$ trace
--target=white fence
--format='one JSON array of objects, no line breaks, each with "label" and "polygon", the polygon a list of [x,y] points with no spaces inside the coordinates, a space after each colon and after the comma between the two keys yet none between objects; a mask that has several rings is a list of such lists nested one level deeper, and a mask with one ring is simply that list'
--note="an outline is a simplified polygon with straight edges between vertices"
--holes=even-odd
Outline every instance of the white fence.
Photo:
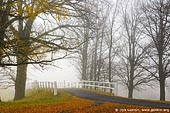
[{"label": "white fence", "polygon": [[118,93],[118,86],[117,82],[107,82],[93,81],[81,81],[82,87],[84,88],[88,88],[97,90],[101,90],[102,91],[114,93],[116,96]]},{"label": "white fence", "polygon": [[82,88],[82,82],[67,82],[63,81],[65,82],[57,82],[56,85],[57,83],[57,87],[58,89],[65,88]]},{"label": "white fence", "polygon": [[86,88],[98,90],[103,91],[110,92],[110,91],[114,93],[116,96],[117,94],[118,89],[118,85],[115,81],[114,83],[112,82],[106,82],[92,81],[88,81],[72,82],[55,82],[57,81],[53,82],[42,82],[34,81],[33,83],[29,84],[28,89],[32,88],[37,89],[44,89],[49,90],[47,89],[53,90],[55,96],[56,94],[57,96],[57,89],[68,88]]},{"label": "white fence", "polygon": [[35,82],[27,83],[27,89],[42,89],[49,90],[54,92],[54,95],[57,95],[57,83],[55,82],[43,82],[33,81]]}]

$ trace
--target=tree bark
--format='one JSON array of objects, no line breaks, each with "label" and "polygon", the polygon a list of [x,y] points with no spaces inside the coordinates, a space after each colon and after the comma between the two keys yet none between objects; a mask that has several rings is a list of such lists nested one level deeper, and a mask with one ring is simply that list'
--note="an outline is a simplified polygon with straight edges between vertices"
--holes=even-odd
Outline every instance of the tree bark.
[{"label": "tree bark", "polygon": [[97,31],[97,35],[95,44],[94,57],[94,81],[98,80],[97,79],[97,59],[98,53],[97,55],[98,45],[98,37],[99,39],[98,34],[98,29]]},{"label": "tree bark", "polygon": [[[14,100],[18,100],[24,98],[25,96],[25,90],[27,75],[27,68],[28,64],[23,64],[18,66],[17,67],[17,72],[15,86],[15,95]],[[20,58],[17,58],[17,62],[20,62]],[[26,60],[25,62],[27,62]]]},{"label": "tree bark", "polygon": [[[19,100],[23,98],[24,98],[25,94],[25,90],[27,75],[28,59],[30,46],[31,46],[30,40],[30,36],[33,23],[35,19],[36,18],[32,18],[28,19],[25,23],[25,21],[21,19],[17,22],[19,23],[18,28],[18,33],[19,37],[18,37],[22,43],[19,43],[18,41],[18,46],[16,47],[19,47],[15,50],[17,54],[17,64],[22,64],[17,66],[17,70],[15,86],[15,95],[14,100]],[[19,7],[19,8],[22,12],[22,3]]]},{"label": "tree bark", "polygon": [[84,46],[83,47],[82,60],[82,80],[87,80],[87,54],[88,42],[85,42]]},{"label": "tree bark", "polygon": [[[128,98],[133,98],[133,85],[129,85],[128,91],[129,90],[128,94]],[[133,81],[130,81],[130,84],[133,84]]]},{"label": "tree bark", "polygon": [[98,70],[97,77],[98,75],[97,81],[101,80],[100,79],[101,74],[102,62],[102,52],[103,42],[104,34],[104,30],[102,30],[102,35],[100,43],[100,50],[99,57],[98,66]]},{"label": "tree bark", "polygon": [[[135,72],[134,67],[134,59],[135,58],[131,59],[130,64],[131,69],[130,70],[130,77],[128,89],[129,90],[128,94],[128,98],[133,98],[134,82],[133,84],[134,80],[134,70]],[[133,55],[134,55],[134,54],[133,53]]]},{"label": "tree bark", "polygon": [[165,101],[165,76],[163,70],[163,65],[162,61],[163,55],[163,51],[159,50],[161,51],[157,51],[159,52],[159,66],[158,64],[159,71],[159,75],[160,81],[159,79],[160,91],[160,99],[161,101]]},{"label": "tree bark", "polygon": [[94,71],[93,73],[94,69],[94,58],[93,57],[94,57],[92,53],[92,57],[91,59],[92,59],[90,67],[90,81],[93,81],[94,75]]},{"label": "tree bark", "polygon": [[8,6],[4,12],[3,9],[3,4],[2,6],[3,3],[4,2],[0,3],[1,7],[0,5],[0,63],[2,60],[4,46],[4,42],[5,34],[6,27],[5,23],[9,22],[8,21],[8,13],[7,15],[8,11]]},{"label": "tree bark", "polygon": [[134,80],[133,77],[134,79],[134,67],[130,67],[132,68],[130,71],[130,77],[128,89],[129,90],[128,94],[128,98],[133,98],[133,97],[134,83],[133,84]]},{"label": "tree bark", "polygon": [[[111,38],[109,50],[109,82],[112,82],[112,76],[111,78],[112,72],[112,63],[111,59],[112,55],[111,52],[112,54],[112,37],[113,39],[112,35]],[[110,93],[112,93],[112,89],[110,89]]]},{"label": "tree bark", "polygon": [[88,47],[88,32],[87,28],[85,28],[84,41],[82,55],[82,80],[87,80],[87,59],[88,55],[87,57]]},{"label": "tree bark", "polygon": [[160,99],[161,101],[165,101],[165,81],[166,80],[162,79],[160,81]]},{"label": "tree bark", "polygon": [[[170,15],[169,8],[169,1],[164,0],[153,0],[155,1],[150,0],[143,9],[143,10],[146,16],[145,15],[146,21],[147,23],[142,24],[146,27],[146,29],[148,36],[150,36],[152,38],[153,42],[154,45],[157,50],[155,54],[159,55],[158,56],[158,61],[152,57],[152,59],[156,61],[153,62],[155,62],[158,69],[158,74],[160,75],[156,76],[154,75],[159,82],[160,88],[160,99],[161,101],[165,101],[165,81],[168,77],[167,75],[166,77],[166,72],[170,70],[165,68],[168,67],[169,67],[169,47],[170,43],[169,26],[169,13]],[[148,23],[149,21],[149,25]]]},{"label": "tree bark", "polygon": [[135,67],[135,55],[136,57],[135,52],[135,38],[133,37],[129,37],[129,56],[130,70],[130,76],[128,90],[129,88],[128,98],[133,98],[134,83],[134,79]]}]

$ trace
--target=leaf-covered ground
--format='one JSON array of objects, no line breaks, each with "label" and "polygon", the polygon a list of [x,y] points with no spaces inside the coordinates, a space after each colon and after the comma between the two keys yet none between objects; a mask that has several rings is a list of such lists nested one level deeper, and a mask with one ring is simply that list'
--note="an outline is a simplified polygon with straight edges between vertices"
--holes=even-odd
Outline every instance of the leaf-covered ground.
[{"label": "leaf-covered ground", "polygon": [[161,109],[146,107],[140,106],[130,105],[115,103],[111,103],[97,104],[93,101],[79,98],[73,96],[69,94],[62,91],[59,91],[59,92],[58,96],[53,96],[51,92],[50,94],[48,91],[39,90],[37,91],[31,91],[28,96],[24,99],[19,101],[11,102],[1,102],[0,105],[0,113],[129,113],[152,113],[158,113],[165,112],[163,113],[170,112],[168,109]]}]

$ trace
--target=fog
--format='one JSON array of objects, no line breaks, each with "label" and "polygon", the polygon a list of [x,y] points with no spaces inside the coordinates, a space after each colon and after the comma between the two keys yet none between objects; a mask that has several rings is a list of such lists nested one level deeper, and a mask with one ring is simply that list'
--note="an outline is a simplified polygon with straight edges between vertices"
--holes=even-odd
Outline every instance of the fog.
[{"label": "fog", "polygon": [[[28,78],[27,83],[35,81],[35,80],[40,81],[44,81],[55,82],[53,81],[62,82],[64,81],[69,82],[74,82],[79,81],[79,74],[75,67],[74,68],[74,63],[69,60],[65,59],[65,60],[56,61],[55,63],[57,64],[58,68],[50,66],[46,68],[48,69],[42,70],[38,70],[31,66],[29,66],[28,73]],[[140,99],[159,100],[159,87],[155,88],[151,88],[147,87],[145,90],[137,91],[135,89],[134,94],[134,98],[139,99]],[[14,88],[10,88],[10,89],[3,90],[5,89],[0,89],[0,94],[2,102],[3,101],[9,101],[13,100],[14,94]],[[127,89],[126,87],[125,87],[120,84],[118,84],[118,96],[127,97],[128,94]],[[170,101],[170,90],[166,90],[166,100],[169,101]]]},{"label": "fog", "polygon": [[[44,81],[55,82],[53,81],[62,82],[64,81],[69,82],[75,82],[79,81],[78,76],[79,78],[78,74],[79,75],[76,70],[73,64],[70,60],[64,59],[63,60],[55,61],[55,65],[58,67],[51,66],[47,66],[43,68],[45,69],[39,68],[41,67],[35,66],[38,68],[34,68],[36,67],[32,65],[29,65],[28,71],[27,75],[28,75],[27,79],[27,83],[30,83],[36,81]],[[0,96],[3,101],[8,101],[13,100],[14,94],[14,88],[9,88],[11,89],[0,89]]]},{"label": "fog", "polygon": [[[137,99],[144,99],[155,100],[159,100],[159,88],[149,88],[149,86],[146,90],[136,91],[134,91],[134,98]],[[14,94],[14,89],[8,89],[6,90],[0,89],[0,94],[2,102],[3,101],[9,101],[13,100]],[[117,96],[127,97],[128,93],[126,88],[121,85],[118,85],[118,94]],[[168,90],[166,90],[166,101],[170,101],[170,91]],[[45,81],[45,76],[44,79]]]},{"label": "fog", "polygon": [[[159,92],[159,87],[151,88],[152,87],[148,87],[144,89],[139,91],[134,90],[134,98],[137,99],[142,99],[155,100],[159,100],[160,97]],[[119,84],[118,89],[118,96],[127,97],[128,95],[128,93],[127,88],[126,88],[123,86]],[[170,90],[167,90],[166,88],[166,101],[170,101]]]},{"label": "fog", "polygon": [[79,80],[78,78],[79,74],[78,72],[77,74],[77,71],[75,67],[71,61],[72,60],[64,59],[62,60],[56,61],[55,64],[57,67],[51,66],[47,66],[43,71],[41,68],[37,69],[35,67],[31,66],[29,66],[28,73],[28,82],[35,81],[35,80],[40,81],[46,81],[55,82],[53,81],[61,82],[66,81],[75,82]]}]

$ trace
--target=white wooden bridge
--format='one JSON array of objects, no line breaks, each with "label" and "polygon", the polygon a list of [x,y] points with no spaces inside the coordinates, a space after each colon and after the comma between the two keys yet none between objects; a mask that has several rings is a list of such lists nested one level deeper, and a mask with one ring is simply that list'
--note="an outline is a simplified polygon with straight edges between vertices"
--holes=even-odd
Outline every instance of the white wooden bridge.
[{"label": "white wooden bridge", "polygon": [[62,82],[47,82],[35,81],[31,83],[27,84],[27,89],[33,89],[31,88],[37,89],[41,89],[52,90],[54,91],[54,95],[57,95],[57,91],[58,89],[69,88],[85,88],[98,90],[107,92],[111,92],[110,91],[116,95],[117,95],[118,91],[118,83],[116,82],[108,82],[92,81],[86,81],[82,80],[84,81],[74,82],[64,82],[66,81]]}]

